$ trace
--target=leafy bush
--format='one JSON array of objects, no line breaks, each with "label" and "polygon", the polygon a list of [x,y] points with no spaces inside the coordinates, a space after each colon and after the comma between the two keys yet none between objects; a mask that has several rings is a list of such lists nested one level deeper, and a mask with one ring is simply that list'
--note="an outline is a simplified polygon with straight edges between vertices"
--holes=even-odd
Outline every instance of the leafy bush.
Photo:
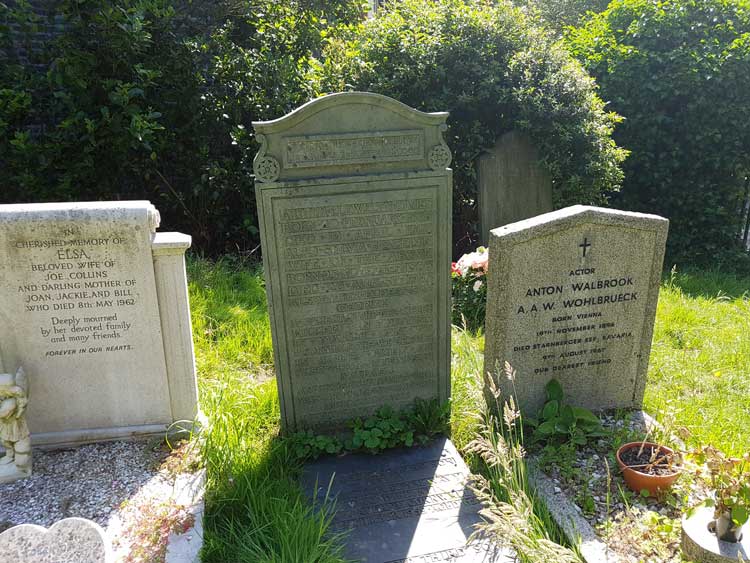
[{"label": "leafy bush", "polygon": [[586,14],[590,12],[598,13],[606,9],[610,0],[527,0],[529,5],[537,9],[546,22],[556,30],[561,32],[565,27],[579,24]]},{"label": "leafy bush", "polygon": [[601,14],[592,16],[583,27],[568,32],[568,42],[573,52],[597,79],[604,97],[626,119],[615,135],[617,142],[633,152],[625,165],[626,180],[622,192],[612,200],[618,206],[665,215],[671,220],[668,248],[671,262],[715,263],[719,256],[739,252],[740,213],[741,195],[750,174],[750,6],[743,0],[616,0]]},{"label": "leafy bush", "polygon": [[385,94],[423,111],[451,111],[446,139],[453,153],[454,185],[454,237],[460,240],[459,251],[469,247],[477,237],[477,193],[475,160],[503,134],[513,129],[526,131],[533,139],[553,180],[553,196],[556,207],[576,203],[603,203],[606,192],[618,189],[622,174],[619,165],[625,154],[609,137],[618,117],[605,111],[604,104],[596,95],[594,83],[578,63],[522,10],[507,3],[476,0],[406,0],[388,3],[378,16],[357,27],[347,37],[329,40],[321,72],[321,90],[334,91],[352,88]]},{"label": "leafy bush", "polygon": [[[8,63],[0,68],[0,163],[5,173],[0,203],[28,201],[122,199],[150,198],[161,210],[165,225],[193,234],[197,246],[209,252],[253,249],[258,243],[251,161],[257,149],[251,130],[251,120],[277,118],[314,96],[308,77],[329,27],[362,16],[359,3],[347,1],[226,0],[209,5],[181,0],[64,0],[56,5],[57,14],[64,18],[63,32],[45,52],[33,51],[35,66]],[[24,24],[13,32],[20,44],[35,36],[37,24],[23,1],[10,11],[10,20]],[[9,45],[0,45],[7,52],[13,52]]]},{"label": "leafy bush", "polygon": [[546,401],[539,414],[537,419],[526,418],[524,422],[534,428],[532,441],[570,443],[580,446],[586,445],[590,438],[605,436],[599,418],[589,410],[582,407],[575,407],[564,403],[564,396],[562,387],[558,380],[552,379],[545,385]]}]

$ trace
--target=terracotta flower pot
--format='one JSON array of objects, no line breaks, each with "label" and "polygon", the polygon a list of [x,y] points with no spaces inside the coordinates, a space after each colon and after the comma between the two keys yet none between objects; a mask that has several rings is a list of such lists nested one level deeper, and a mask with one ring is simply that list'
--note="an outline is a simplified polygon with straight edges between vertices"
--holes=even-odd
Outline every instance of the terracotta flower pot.
[{"label": "terracotta flower pot", "polygon": [[[623,453],[634,448],[639,449],[643,442],[632,442],[623,445],[617,450],[616,457],[626,483],[633,491],[639,493],[643,490],[647,490],[650,496],[657,496],[658,493],[668,490],[674,483],[682,471],[678,468],[673,468],[674,472],[666,475],[652,475],[641,472],[626,465],[622,459]],[[674,455],[673,450],[667,447],[652,443],[646,442],[644,448],[658,448],[661,454]]]}]

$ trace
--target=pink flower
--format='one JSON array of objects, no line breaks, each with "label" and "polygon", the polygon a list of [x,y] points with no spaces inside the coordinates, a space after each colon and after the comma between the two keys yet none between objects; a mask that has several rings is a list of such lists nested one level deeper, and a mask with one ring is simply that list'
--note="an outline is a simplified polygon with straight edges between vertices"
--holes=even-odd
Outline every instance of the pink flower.
[{"label": "pink flower", "polygon": [[463,255],[456,264],[456,270],[462,275],[464,275],[471,270],[476,270],[483,273],[487,273],[488,261],[488,253],[486,247],[479,247],[476,252]]}]

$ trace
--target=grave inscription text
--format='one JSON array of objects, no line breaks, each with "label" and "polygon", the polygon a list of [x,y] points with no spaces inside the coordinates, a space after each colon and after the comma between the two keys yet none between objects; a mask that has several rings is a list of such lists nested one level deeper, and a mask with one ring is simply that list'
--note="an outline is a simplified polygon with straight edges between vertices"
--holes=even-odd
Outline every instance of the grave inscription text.
[{"label": "grave inscription text", "polygon": [[385,405],[398,409],[411,406],[416,398],[445,400],[449,399],[451,187],[450,152],[442,137],[448,113],[422,113],[385,96],[360,91],[321,96],[278,120],[253,123],[261,148],[254,161],[260,229],[282,416],[285,429],[337,430],[349,418],[370,416]]},{"label": "grave inscription text", "polygon": [[529,416],[535,416],[545,401],[544,387],[551,378],[558,378],[571,404],[594,409],[639,407],[642,401],[668,222],[661,217],[583,206],[575,206],[492,230],[491,239],[485,357],[485,371],[501,374],[504,362],[509,362],[519,375],[515,387],[502,378],[497,379],[505,394],[515,394],[518,402]]},{"label": "grave inscription text", "polygon": [[11,240],[12,252],[25,271],[22,281],[18,282],[17,292],[20,296],[25,314],[31,317],[38,330],[36,336],[40,341],[42,352],[45,357],[80,355],[134,350],[135,343],[128,336],[137,331],[138,317],[126,312],[137,307],[139,297],[139,281],[117,255],[117,247],[131,245],[132,234],[112,232],[105,237],[90,238],[85,236],[77,226],[65,227],[60,238]]},{"label": "grave inscription text", "polygon": [[[436,328],[435,280],[437,275],[435,241],[437,200],[432,188],[413,190],[388,190],[389,200],[373,201],[373,192],[365,191],[359,196],[339,194],[347,203],[332,205],[316,205],[320,197],[310,196],[303,207],[294,198],[288,206],[277,200],[275,207],[283,242],[279,252],[282,277],[288,291],[283,299],[290,325],[289,352],[298,381],[295,385],[295,411],[308,423],[315,424],[330,419],[333,410],[342,421],[386,404],[404,405],[403,384],[415,386],[425,398],[436,394],[435,384],[430,381],[436,367],[436,350],[433,341]],[[362,394],[362,381],[367,381],[368,393]]]}]

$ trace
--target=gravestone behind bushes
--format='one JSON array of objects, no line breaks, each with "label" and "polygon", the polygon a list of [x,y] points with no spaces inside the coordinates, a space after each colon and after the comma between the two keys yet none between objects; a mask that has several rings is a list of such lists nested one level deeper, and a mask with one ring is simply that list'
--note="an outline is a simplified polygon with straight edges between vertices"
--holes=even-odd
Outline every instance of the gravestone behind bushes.
[{"label": "gravestone behind bushes", "polygon": [[481,242],[484,246],[488,243],[490,230],[511,223],[552,211],[552,183],[549,174],[539,161],[539,155],[527,135],[513,131],[502,136],[495,145],[478,159],[479,208],[480,216]]}]

